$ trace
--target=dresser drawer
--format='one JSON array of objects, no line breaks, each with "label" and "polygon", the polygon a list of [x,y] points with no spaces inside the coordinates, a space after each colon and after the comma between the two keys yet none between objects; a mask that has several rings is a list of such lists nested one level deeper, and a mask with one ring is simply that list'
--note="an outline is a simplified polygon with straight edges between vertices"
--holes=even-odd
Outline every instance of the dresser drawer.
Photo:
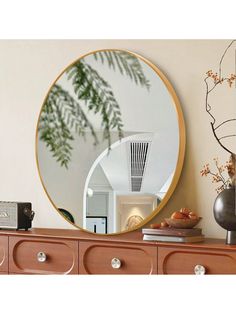
[{"label": "dresser drawer", "polygon": [[200,270],[206,274],[236,274],[236,252],[227,251],[201,250],[196,249],[172,248],[158,247],[158,274],[195,274],[195,270],[196,272],[198,267],[195,266],[200,265]]},{"label": "dresser drawer", "polygon": [[56,239],[56,240],[48,238],[41,239],[26,237],[11,237],[9,240],[9,273],[40,274],[74,274],[78,273],[78,241],[73,241]]},{"label": "dresser drawer", "polygon": [[8,271],[8,237],[6,236],[0,236],[0,273],[7,273]]},{"label": "dresser drawer", "polygon": [[110,243],[109,244],[90,242],[86,242],[80,241],[79,246],[79,273],[82,274],[151,274],[157,274],[157,248],[149,246],[134,245]]}]

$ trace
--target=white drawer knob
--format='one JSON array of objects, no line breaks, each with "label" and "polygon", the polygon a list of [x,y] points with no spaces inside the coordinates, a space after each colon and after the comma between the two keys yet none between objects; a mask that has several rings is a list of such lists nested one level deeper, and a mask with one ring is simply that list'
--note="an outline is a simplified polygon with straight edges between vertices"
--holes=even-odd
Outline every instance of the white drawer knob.
[{"label": "white drawer knob", "polygon": [[195,275],[205,275],[206,271],[206,268],[204,266],[200,265],[196,265],[194,268],[194,271]]},{"label": "white drawer knob", "polygon": [[112,268],[117,269],[119,269],[121,267],[121,263],[120,259],[116,258],[114,258],[111,260],[111,264]]},{"label": "white drawer knob", "polygon": [[41,263],[46,261],[47,259],[47,257],[45,253],[44,252],[40,252],[37,254],[37,258],[38,262],[42,262]]}]

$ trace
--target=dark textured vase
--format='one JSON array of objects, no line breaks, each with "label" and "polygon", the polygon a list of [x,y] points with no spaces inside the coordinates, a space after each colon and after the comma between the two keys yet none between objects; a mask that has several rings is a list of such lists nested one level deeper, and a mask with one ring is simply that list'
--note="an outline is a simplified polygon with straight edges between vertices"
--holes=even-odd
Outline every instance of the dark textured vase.
[{"label": "dark textured vase", "polygon": [[213,207],[214,215],[216,222],[223,228],[227,230],[226,244],[236,244],[236,211],[235,204],[236,192],[235,187],[225,188],[221,193],[220,192],[216,199]]}]

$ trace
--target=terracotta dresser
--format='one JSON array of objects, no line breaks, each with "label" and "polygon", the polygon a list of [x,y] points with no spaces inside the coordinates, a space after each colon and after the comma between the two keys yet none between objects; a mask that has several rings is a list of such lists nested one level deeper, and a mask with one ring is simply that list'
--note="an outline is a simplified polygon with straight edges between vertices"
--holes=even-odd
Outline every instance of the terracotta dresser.
[{"label": "terracotta dresser", "polygon": [[3,274],[193,274],[197,273],[204,274],[236,274],[236,245],[233,246],[225,245],[223,240],[211,239],[206,239],[204,243],[188,244],[162,243],[152,242],[144,242],[140,231],[120,235],[110,236],[100,236],[87,233],[77,230],[51,229],[33,229],[29,231],[18,231],[0,230],[0,273]]}]

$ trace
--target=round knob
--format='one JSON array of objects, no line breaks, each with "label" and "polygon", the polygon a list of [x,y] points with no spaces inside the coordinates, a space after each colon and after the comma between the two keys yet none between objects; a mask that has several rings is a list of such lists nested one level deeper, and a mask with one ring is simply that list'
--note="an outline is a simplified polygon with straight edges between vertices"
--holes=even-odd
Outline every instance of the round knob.
[{"label": "round knob", "polygon": [[44,252],[40,252],[37,254],[37,258],[38,262],[45,262],[47,258],[46,254]]},{"label": "round knob", "polygon": [[205,275],[206,271],[206,268],[204,266],[200,265],[196,265],[194,268],[194,273],[197,275]]},{"label": "round knob", "polygon": [[117,269],[119,269],[121,267],[121,263],[120,259],[116,258],[114,258],[111,260],[111,264],[112,268]]}]

